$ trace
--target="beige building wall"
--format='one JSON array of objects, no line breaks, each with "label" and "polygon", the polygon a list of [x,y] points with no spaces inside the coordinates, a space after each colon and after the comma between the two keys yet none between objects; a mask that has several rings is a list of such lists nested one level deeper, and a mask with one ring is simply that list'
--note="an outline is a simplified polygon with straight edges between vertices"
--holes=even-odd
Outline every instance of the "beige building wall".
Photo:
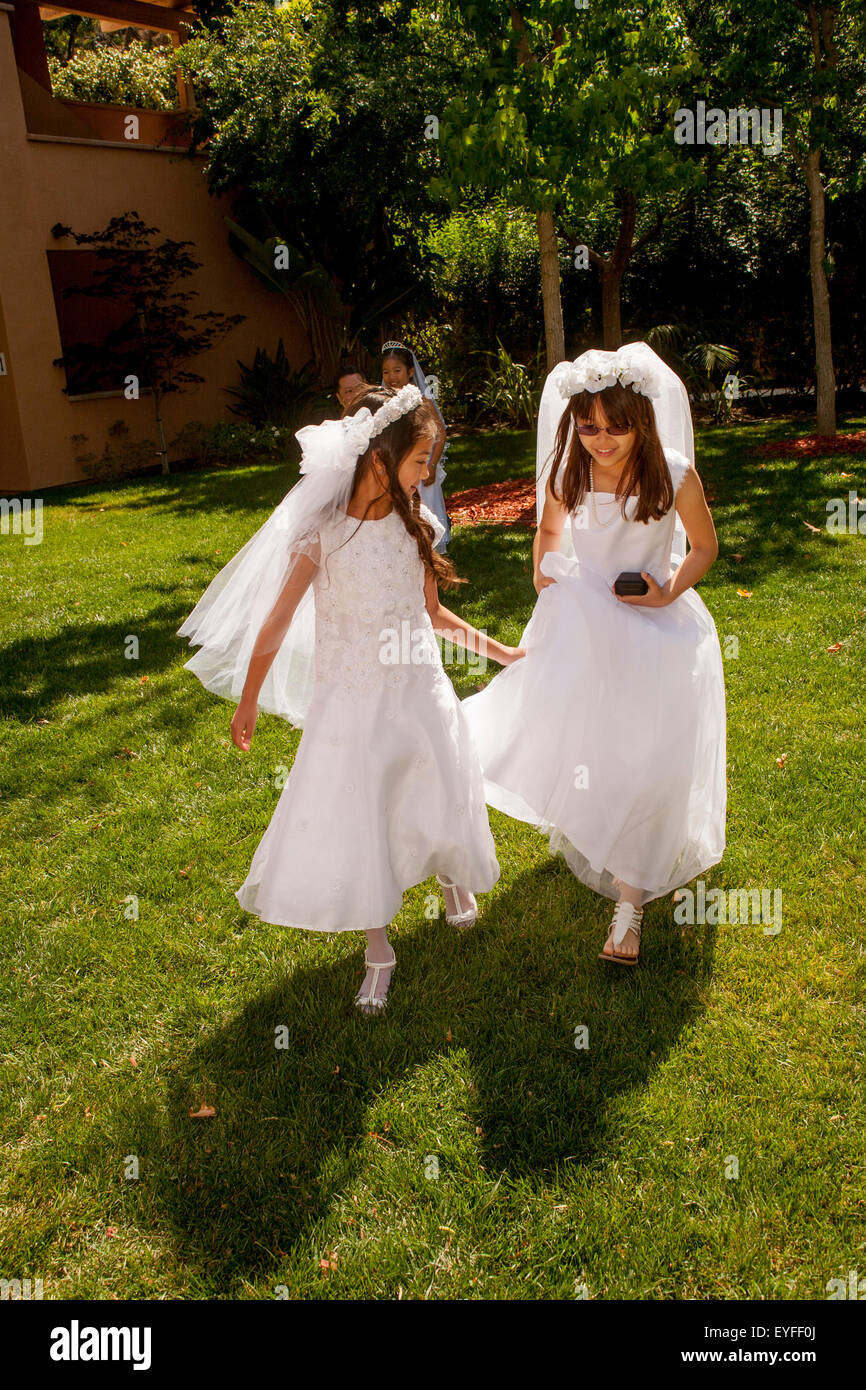
[{"label": "beige building wall", "polygon": [[96,142],[84,143],[85,136],[29,135],[11,37],[8,9],[0,9],[0,347],[7,373],[0,376],[0,492],[33,491],[82,479],[71,435],[88,435],[83,451],[101,454],[110,424],[122,417],[129,426],[131,439],[157,439],[150,394],[131,402],[118,395],[69,401],[64,393],[65,372],[51,363],[62,351],[46,251],[76,247],[72,238],[54,239],[50,230],[57,222],[88,233],[104,226],[111,217],[133,209],[165,237],[191,241],[203,268],[180,285],[200,292],[192,311],[215,310],[248,315],[209,352],[185,364],[206,378],[206,383],[165,398],[166,437],[171,439],[187,421],[232,419],[222,388],[238,385],[237,359],[250,363],[257,346],[273,353],[281,335],[292,366],[300,367],[311,356],[307,336],[285,298],[267,290],[229,248],[223,216],[229,204],[208,195],[202,157]]}]

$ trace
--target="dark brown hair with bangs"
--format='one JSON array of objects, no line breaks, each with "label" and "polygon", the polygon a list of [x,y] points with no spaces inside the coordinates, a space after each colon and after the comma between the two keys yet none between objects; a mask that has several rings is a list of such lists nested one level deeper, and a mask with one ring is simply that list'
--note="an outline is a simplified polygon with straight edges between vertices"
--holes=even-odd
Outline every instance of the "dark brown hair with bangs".
[{"label": "dark brown hair with bangs", "polygon": [[[664,453],[657,431],[654,411],[650,399],[628,387],[616,383],[597,392],[582,391],[571,397],[558,425],[554,446],[550,482],[552,492],[569,512],[575,511],[589,491],[589,470],[592,460],[577,431],[578,422],[594,423],[597,406],[601,404],[609,424],[615,427],[633,429],[636,437],[621,478],[617,496],[622,498],[623,517],[628,498],[637,494],[637,505],[631,520],[644,522],[661,518],[674,504],[674,491]],[[558,473],[564,462],[560,493],[556,488]],[[569,448],[568,437],[573,425],[573,434]]]}]

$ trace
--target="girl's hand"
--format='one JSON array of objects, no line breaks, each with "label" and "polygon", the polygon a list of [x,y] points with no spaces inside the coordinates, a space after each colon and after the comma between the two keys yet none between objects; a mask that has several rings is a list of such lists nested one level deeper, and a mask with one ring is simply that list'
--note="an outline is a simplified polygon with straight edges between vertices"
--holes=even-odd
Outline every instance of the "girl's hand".
[{"label": "girl's hand", "polygon": [[240,702],[231,723],[231,735],[235,746],[244,751],[249,751],[251,741],[257,720],[258,709],[256,703],[251,704]]},{"label": "girl's hand", "polygon": [[613,584],[610,589],[619,602],[630,605],[651,607],[655,608],[667,606],[672,600],[669,593],[670,581],[669,579],[664,586],[659,586],[651,575],[647,571],[642,571],[641,576],[649,586],[648,593],[641,595],[635,595],[627,596],[615,594]]},{"label": "girl's hand", "polygon": [[509,665],[524,657],[527,654],[524,648],[503,647],[503,653],[500,659],[500,664],[505,665]]},{"label": "girl's hand", "polygon": [[557,582],[556,580],[545,575],[537,570],[533,579],[534,586],[538,595],[545,588]]}]

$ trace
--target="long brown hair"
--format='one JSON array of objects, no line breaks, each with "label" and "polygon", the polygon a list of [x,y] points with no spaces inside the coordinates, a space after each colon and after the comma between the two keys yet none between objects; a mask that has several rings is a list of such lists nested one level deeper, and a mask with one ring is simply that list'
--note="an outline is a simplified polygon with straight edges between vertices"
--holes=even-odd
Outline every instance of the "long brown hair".
[{"label": "long brown hair", "polygon": [[[434,405],[425,398],[414,408],[387,426],[371,440],[370,445],[357,462],[353,485],[353,492],[358,485],[366,469],[370,467],[374,450],[379,454],[386,468],[387,484],[385,495],[389,496],[407,531],[414,539],[425,570],[433,572],[438,582],[450,587],[465,583],[465,579],[458,577],[451,562],[433,549],[434,530],[420,515],[420,495],[416,492],[410,501],[399,482],[398,469],[404,458],[423,436],[429,435],[432,441],[436,433],[436,417]],[[345,413],[351,417],[366,406],[373,414],[398,393],[390,388],[377,386],[369,389],[351,403]],[[378,498],[373,498],[366,508],[365,514]]]},{"label": "long brown hair", "polygon": [[[608,423],[614,427],[634,430],[636,438],[622,475],[617,496],[622,497],[622,513],[625,518],[626,501],[639,489],[636,508],[631,520],[645,522],[663,517],[673,505],[674,493],[669,471],[657,430],[654,411],[649,398],[619,383],[595,392],[584,391],[571,396],[557,428],[550,479],[551,491],[570,513],[582,503],[589,490],[589,468],[592,460],[577,431],[579,421],[593,421],[598,404],[602,405]],[[557,476],[564,459],[565,463],[562,475],[561,494],[556,491]],[[568,434],[572,424],[574,428],[571,444],[567,451]]]}]

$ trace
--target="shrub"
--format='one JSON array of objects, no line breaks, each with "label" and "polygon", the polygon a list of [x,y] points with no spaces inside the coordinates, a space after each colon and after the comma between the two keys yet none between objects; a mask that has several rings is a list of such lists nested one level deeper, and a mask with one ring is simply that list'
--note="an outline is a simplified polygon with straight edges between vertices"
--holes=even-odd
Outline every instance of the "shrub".
[{"label": "shrub", "polygon": [[274,425],[293,434],[316,407],[321,407],[324,401],[313,366],[310,362],[298,370],[292,370],[280,338],[274,358],[262,347],[256,350],[252,366],[238,361],[241,377],[240,387],[226,389],[226,393],[237,402],[228,408],[235,414],[257,426]]},{"label": "shrub", "polygon": [[126,48],[111,45],[77,52],[66,64],[52,54],[48,59],[53,94],[61,99],[135,106],[143,109],[172,110],[179,106],[176,78],[176,61],[173,48],[147,46],[136,40]]},{"label": "shrub", "polygon": [[253,462],[274,460],[287,456],[294,443],[288,430],[275,425],[255,425],[249,422],[235,422],[221,421],[210,424],[200,421],[189,421],[171,442],[170,449],[179,458],[194,460],[204,467],[235,466]]},{"label": "shrub", "polygon": [[131,440],[129,425],[123,420],[118,418],[108,429],[106,442],[100,455],[92,451],[81,452],[90,440],[86,434],[75,434],[71,436],[72,445],[79,451],[73,456],[83,473],[94,481],[109,481],[131,474],[141,472],[150,467],[155,467],[159,454],[156,443],[152,440]]}]

